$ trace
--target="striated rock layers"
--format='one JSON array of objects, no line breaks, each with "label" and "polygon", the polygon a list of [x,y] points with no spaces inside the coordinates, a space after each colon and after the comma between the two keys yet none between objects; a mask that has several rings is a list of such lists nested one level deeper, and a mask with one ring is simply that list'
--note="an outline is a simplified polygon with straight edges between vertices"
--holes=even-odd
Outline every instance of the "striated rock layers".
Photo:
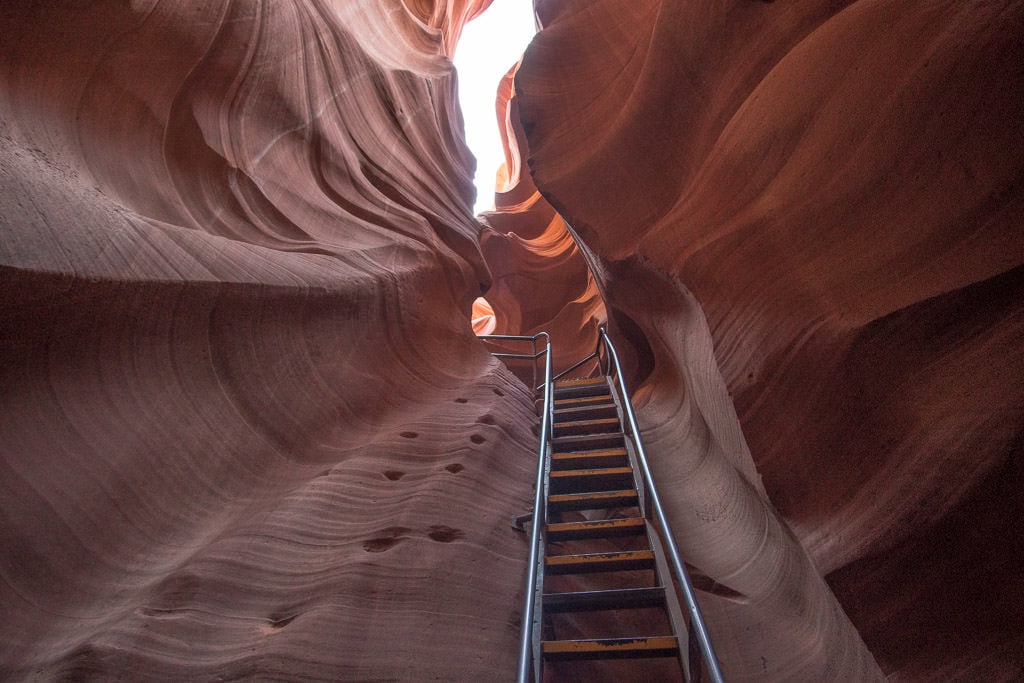
[{"label": "striated rock layers", "polygon": [[515,81],[535,185],[576,231],[594,265],[614,332],[627,346],[644,422],[687,557],[704,577],[701,598],[729,680],[1016,680],[1024,647],[1024,580],[1014,560],[1024,548],[1021,451],[1024,420],[1024,153],[1024,7],[1014,2],[711,2],[547,0],[536,3],[545,28],[526,52]]},{"label": "striated rock layers", "polygon": [[493,680],[512,672],[526,543],[507,523],[530,504],[534,450],[532,395],[472,337],[471,303],[485,293],[495,316],[478,307],[478,323],[502,332],[554,331],[561,363],[590,350],[597,323],[607,318],[628,362],[658,474],[729,680],[1019,679],[1024,638],[1021,555],[1024,298],[1024,102],[1024,7],[1008,1],[983,2],[548,0],[536,3],[545,28],[499,89],[497,107],[509,148],[495,212],[476,220],[450,61],[462,24],[487,7],[487,0],[302,0],[203,2],[6,2],[0,4],[0,678]]},{"label": "striated rock layers", "polygon": [[[506,158],[498,174],[494,211],[483,214],[482,251],[494,278],[486,299],[494,309],[495,333],[533,335],[543,330],[551,334],[555,372],[559,373],[594,351],[598,326],[606,322],[604,304],[588,266],[563,220],[537,190],[524,163],[530,151],[521,127],[514,83],[518,63],[509,70],[499,85],[496,101],[496,113]],[[525,368],[513,361],[511,366],[525,378]],[[579,369],[584,373],[595,367],[591,364]]]},{"label": "striated rock layers", "polygon": [[531,396],[471,335],[469,305],[489,283],[470,206],[472,159],[463,145],[449,52],[462,22],[488,3],[291,1],[59,3],[13,0],[0,5],[0,565],[0,678],[478,680],[513,669],[525,542],[507,523],[528,505],[535,453]]}]

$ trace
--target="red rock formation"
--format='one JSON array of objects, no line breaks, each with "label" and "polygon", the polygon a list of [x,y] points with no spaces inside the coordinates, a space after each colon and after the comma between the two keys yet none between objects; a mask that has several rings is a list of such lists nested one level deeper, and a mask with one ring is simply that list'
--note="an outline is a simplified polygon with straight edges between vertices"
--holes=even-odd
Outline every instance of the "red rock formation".
[{"label": "red rock formation", "polygon": [[[1012,3],[872,2],[706,3],[551,0],[538,4],[545,29],[528,49],[516,80],[533,177],[544,196],[568,219],[600,264],[598,275],[619,337],[627,341],[661,480],[675,484],[670,500],[693,563],[728,591],[704,600],[730,679],[861,680],[875,667],[897,679],[1016,679],[1024,636],[1024,607],[1006,597],[1021,590],[1019,575],[1007,563],[1024,541],[1012,512],[1021,506],[1019,457],[1024,410],[1023,213],[1024,197],[1023,9]],[[835,588],[840,610],[818,574]]]},{"label": "red rock formation", "polygon": [[[606,321],[604,305],[594,280],[563,220],[539,193],[522,162],[530,153],[521,127],[513,80],[518,64],[510,69],[498,88],[496,111],[506,159],[498,174],[495,210],[481,216],[485,227],[481,237],[482,250],[494,278],[487,296],[496,313],[496,332],[504,334],[535,334],[543,330],[551,334],[555,372],[559,372],[593,352],[597,337],[597,328]],[[580,367],[581,375],[592,370],[593,366]]]},{"label": "red rock formation", "polygon": [[[267,678],[488,680],[512,670],[526,545],[507,523],[529,505],[533,465],[532,396],[471,337],[471,302],[487,289],[499,332],[554,331],[561,360],[589,351],[605,295],[612,326],[629,366],[660,478],[729,680],[1017,679],[1024,639],[1020,576],[1024,343],[1021,207],[1024,200],[1023,9],[1010,2],[825,2],[545,0],[537,5],[546,28],[498,95],[510,149],[496,212],[477,222],[449,61],[461,28],[487,1],[74,3],[0,2],[0,535],[0,674],[5,678]],[[574,248],[554,207],[569,220],[585,249]]]},{"label": "red rock formation", "polygon": [[3,2],[0,43],[0,367],[3,391],[0,439],[0,678],[237,678],[479,680],[513,669],[524,542],[507,524],[528,505],[533,468],[532,397],[471,336],[469,307],[489,279],[477,245],[479,225],[472,215],[471,158],[464,146],[445,42],[482,3],[409,3],[423,18],[395,2],[296,2],[163,3]]}]

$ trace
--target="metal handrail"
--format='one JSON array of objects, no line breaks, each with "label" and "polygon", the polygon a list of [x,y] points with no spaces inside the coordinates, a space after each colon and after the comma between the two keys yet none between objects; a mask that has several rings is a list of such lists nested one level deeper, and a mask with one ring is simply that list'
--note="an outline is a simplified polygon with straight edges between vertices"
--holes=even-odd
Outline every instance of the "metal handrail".
[{"label": "metal handrail", "polygon": [[[617,382],[635,450],[636,459],[640,468],[648,503],[644,505],[644,516],[653,515],[675,579],[684,597],[690,619],[690,639],[695,636],[709,676],[714,683],[723,683],[723,678],[713,646],[688,573],[682,560],[653,479],[629,391],[625,381],[617,351],[604,327],[600,327],[595,351],[557,376],[552,377],[552,357],[550,337],[545,331],[533,336],[509,335],[477,335],[483,340],[530,341],[533,349],[531,354],[492,353],[499,357],[533,359],[534,379],[536,384],[536,359],[545,356],[544,382],[535,389],[543,388],[543,407],[528,565],[523,607],[516,683],[529,683],[532,668],[535,681],[541,681],[540,658],[534,644],[535,628],[541,621],[538,587],[543,575],[542,531],[547,517],[544,501],[545,479],[552,448],[553,424],[553,382],[590,360],[596,359],[602,373]],[[544,337],[544,349],[537,351],[537,340]],[[607,358],[602,358],[602,348]]]},{"label": "metal handrail", "polygon": [[[533,345],[533,353],[527,354],[491,353],[495,356],[528,359],[534,359],[534,384],[536,384],[536,359],[545,356],[543,407],[537,468],[527,576],[526,580],[520,637],[520,645],[517,670],[517,683],[529,683],[531,668],[538,683],[541,679],[539,652],[534,651],[535,621],[540,623],[538,586],[542,580],[543,559],[541,530],[545,527],[547,517],[544,502],[546,473],[551,450],[553,403],[552,357],[550,336],[545,331],[533,336],[511,335],[477,335],[481,340],[530,341]],[[540,337],[544,337],[544,348],[537,352],[536,345]]]},{"label": "metal handrail", "polygon": [[[550,359],[550,336],[544,331],[532,336],[524,335],[511,335],[495,334],[477,335],[477,338],[486,341],[530,341],[532,345],[532,354],[520,353],[490,352],[493,357],[501,358],[531,360],[532,380],[534,391],[538,390],[542,387],[536,385],[537,377],[537,359],[546,354]],[[537,341],[542,335],[547,341],[547,346],[545,350],[537,351]]]},{"label": "metal handrail", "polygon": [[722,673],[699,606],[696,601],[693,586],[673,536],[651,473],[631,399],[622,371],[617,352],[605,329],[601,327],[599,331],[599,339],[595,354],[599,356],[602,344],[609,356],[608,374],[610,380],[612,367],[621,392],[622,400],[645,485],[650,508],[658,525],[675,578],[683,594],[690,617],[690,631],[696,636],[709,676],[714,683],[723,683]]},{"label": "metal handrail", "polygon": [[557,381],[584,364],[593,359],[597,359],[600,367],[600,358],[597,350],[593,353],[592,353],[556,375],[552,379],[553,382]]}]

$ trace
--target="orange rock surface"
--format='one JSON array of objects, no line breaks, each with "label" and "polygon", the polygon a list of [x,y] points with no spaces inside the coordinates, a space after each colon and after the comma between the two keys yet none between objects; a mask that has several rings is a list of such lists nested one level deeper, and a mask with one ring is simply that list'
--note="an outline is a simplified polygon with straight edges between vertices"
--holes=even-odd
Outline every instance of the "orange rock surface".
[{"label": "orange rock surface", "polygon": [[[495,332],[502,334],[531,335],[544,330],[551,334],[555,373],[560,372],[593,352],[597,339],[597,328],[607,320],[603,302],[595,281],[565,222],[537,190],[523,161],[530,153],[520,122],[514,86],[517,63],[503,78],[498,89],[496,111],[506,159],[498,174],[494,211],[483,214],[482,251],[494,278],[487,296],[495,310]],[[580,369],[587,372],[593,368],[592,364]],[[519,370],[524,364],[509,364]]]},{"label": "orange rock surface", "polygon": [[895,680],[1011,680],[1020,676],[1018,652],[1024,647],[1024,602],[1007,598],[1024,587],[1010,559],[1022,548],[1020,455],[1024,407],[1024,99],[1024,9],[1012,3],[907,2],[634,2],[565,0],[537,3],[545,28],[526,52],[515,83],[536,186],[574,228],[594,260],[614,331],[628,344],[646,428],[692,563],[724,590],[704,600],[729,679],[862,680],[884,674]]}]

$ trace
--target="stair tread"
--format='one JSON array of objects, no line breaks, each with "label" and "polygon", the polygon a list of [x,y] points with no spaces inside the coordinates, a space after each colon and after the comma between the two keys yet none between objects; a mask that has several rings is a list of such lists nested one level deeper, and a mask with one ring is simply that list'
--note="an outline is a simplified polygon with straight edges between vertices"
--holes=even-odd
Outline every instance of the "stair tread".
[{"label": "stair tread", "polygon": [[631,475],[633,471],[631,467],[625,466],[616,467],[593,468],[551,471],[550,476],[554,478],[593,477]]},{"label": "stair tread", "polygon": [[549,502],[559,502],[565,500],[600,499],[608,498],[629,497],[638,497],[636,489],[623,489],[625,490],[603,491],[595,492],[575,493],[553,494],[549,496]]},{"label": "stair tread", "polygon": [[548,593],[543,595],[544,610],[552,612],[612,610],[660,607],[664,605],[665,593],[663,586],[650,587],[570,592]]},{"label": "stair tread", "polygon": [[628,571],[643,570],[653,568],[654,564],[654,555],[652,550],[635,550],[631,551],[606,552],[570,555],[560,555],[550,556],[545,559],[546,571],[552,574],[573,574],[599,572]]},{"label": "stair tread", "polygon": [[553,454],[581,453],[606,450],[616,448],[623,448],[625,444],[625,436],[619,431],[595,434],[580,436],[557,436],[552,439]]},{"label": "stair tread", "polygon": [[611,448],[597,449],[589,451],[558,453],[552,454],[552,459],[560,459],[567,460],[572,458],[585,457],[617,456],[626,455],[627,450],[621,448]]},{"label": "stair tread", "polygon": [[650,550],[631,550],[627,551],[612,551],[592,553],[547,556],[546,561],[555,564],[569,564],[576,562],[620,559],[637,558],[635,559],[653,558],[653,552]]},{"label": "stair tread", "polygon": [[628,535],[639,535],[645,532],[646,524],[642,517],[631,517],[606,520],[592,520],[573,522],[563,522],[551,523],[546,526],[548,537],[553,539],[564,538],[568,539],[577,538],[599,538],[607,536]]},{"label": "stair tread", "polygon": [[555,388],[565,387],[586,386],[601,384],[607,384],[607,379],[602,376],[600,377],[578,378],[562,379],[555,382]]},{"label": "stair tread", "polygon": [[679,644],[675,636],[646,636],[640,637],[575,640],[560,640],[542,641],[541,648],[546,659],[588,659],[650,657],[674,657],[679,655]]},{"label": "stair tread", "polygon": [[586,396],[606,395],[610,394],[610,389],[606,381],[603,378],[599,381],[592,381],[577,383],[556,383],[554,387],[554,394],[557,399],[562,399]]},{"label": "stair tread", "polygon": [[[582,405],[555,406],[554,410],[557,415],[561,413],[585,412],[590,410],[615,409],[616,405],[610,395],[602,397],[585,397],[590,398],[605,399],[602,401],[592,401]],[[568,401],[578,401],[578,399],[565,399]]]},{"label": "stair tread", "polygon": [[573,435],[558,436],[551,439],[555,443],[568,443],[575,442],[598,441],[612,437],[624,437],[623,432],[606,432],[608,433]]},{"label": "stair tread", "polygon": [[628,456],[624,449],[619,449],[614,451],[598,451],[578,453],[565,453],[553,454],[551,461],[552,473],[571,470],[594,469],[625,466],[629,464]]},{"label": "stair tread", "polygon": [[598,638],[578,640],[545,640],[540,644],[545,654],[563,652],[568,653],[604,651],[611,650],[650,650],[673,649],[672,657],[679,652],[679,642],[675,636],[641,636],[629,638]]},{"label": "stair tread", "polygon": [[608,394],[599,394],[590,396],[572,397],[557,399],[554,402],[555,409],[558,410],[560,405],[564,407],[580,407],[594,405],[600,405],[606,403],[614,405],[614,401],[610,393]]},{"label": "stair tread", "polygon": [[619,424],[619,420],[617,416],[612,418],[600,418],[581,420],[573,420],[558,422],[554,425],[557,428],[575,427],[590,426],[600,426],[614,424]]},{"label": "stair tread", "polygon": [[560,427],[565,427],[569,425],[605,425],[614,422],[618,422],[618,418],[592,418],[589,420],[566,420],[556,424]]}]

